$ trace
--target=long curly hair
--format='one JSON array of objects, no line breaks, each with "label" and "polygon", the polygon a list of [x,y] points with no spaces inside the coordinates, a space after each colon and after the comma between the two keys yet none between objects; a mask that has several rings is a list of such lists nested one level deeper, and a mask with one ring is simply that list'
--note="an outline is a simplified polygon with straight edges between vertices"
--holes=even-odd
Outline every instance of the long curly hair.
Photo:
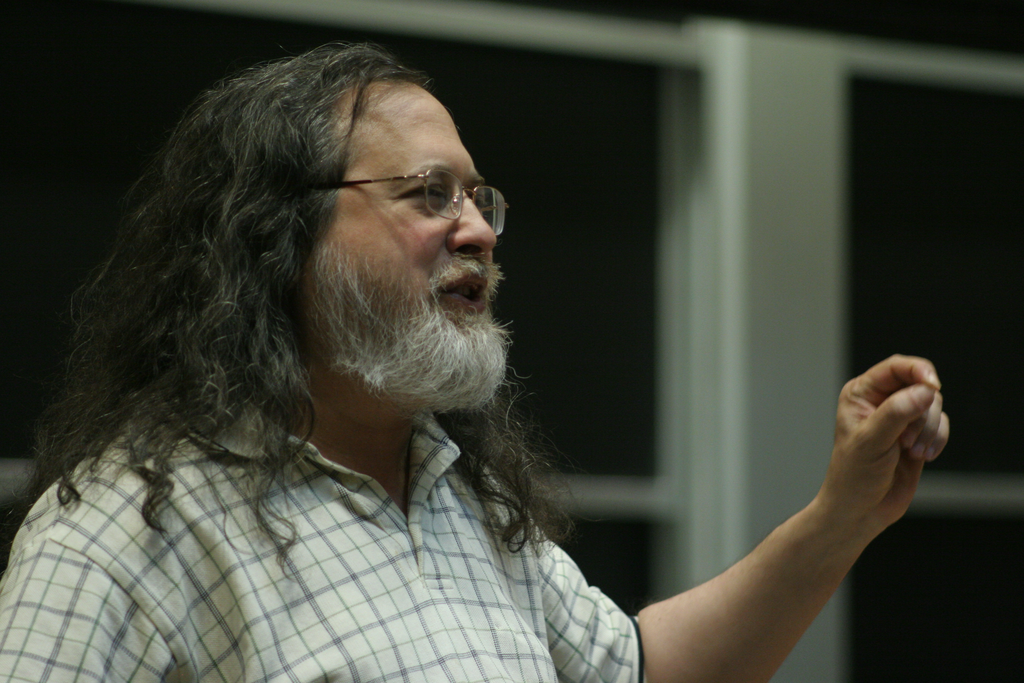
[{"label": "long curly hair", "polygon": [[[245,419],[259,457],[247,461],[255,518],[283,557],[294,540],[294,528],[265,502],[272,486],[299,454],[291,434],[310,434],[315,418],[305,369],[298,350],[294,303],[299,276],[329,219],[335,192],[313,192],[309,187],[343,175],[349,156],[348,133],[365,108],[367,87],[382,82],[430,87],[426,75],[401,65],[393,55],[374,45],[329,44],[299,56],[253,67],[216,85],[196,100],[131,192],[129,214],[108,257],[75,296],[72,313],[75,325],[63,391],[41,418],[37,431],[35,473],[28,492],[33,500],[56,482],[62,505],[80,499],[80,478],[114,448],[124,453],[128,467],[147,483],[147,496],[141,513],[149,526],[160,530],[160,509],[170,494],[172,458],[185,442],[215,461],[227,455],[213,438]],[[513,553],[543,539],[558,540],[569,530],[568,520],[548,490],[548,460],[534,430],[516,411],[508,384],[485,409],[436,416],[463,452],[455,467],[490,511],[492,529]]]}]

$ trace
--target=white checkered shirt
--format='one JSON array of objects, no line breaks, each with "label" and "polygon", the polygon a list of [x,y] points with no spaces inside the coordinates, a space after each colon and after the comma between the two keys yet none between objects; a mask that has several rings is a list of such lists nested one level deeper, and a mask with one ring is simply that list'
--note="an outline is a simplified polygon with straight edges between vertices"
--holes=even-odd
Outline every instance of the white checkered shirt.
[{"label": "white checkered shirt", "polygon": [[271,503],[295,525],[297,540],[282,567],[273,546],[255,524],[236,469],[188,457],[173,469],[174,492],[162,513],[164,534],[147,527],[140,514],[146,488],[136,476],[109,468],[88,480],[81,501],[69,507],[58,506],[54,488],[36,504],[18,535],[0,590],[0,681],[359,681],[364,683],[389,681],[522,682],[531,681],[639,681],[640,653],[634,622],[598,590],[587,585],[574,563],[553,544],[539,555],[528,548],[512,555],[482,528],[480,505],[457,477],[446,474],[459,452],[435,423],[418,429],[411,448],[409,513],[407,519],[374,480],[329,462],[312,448],[271,493]]}]

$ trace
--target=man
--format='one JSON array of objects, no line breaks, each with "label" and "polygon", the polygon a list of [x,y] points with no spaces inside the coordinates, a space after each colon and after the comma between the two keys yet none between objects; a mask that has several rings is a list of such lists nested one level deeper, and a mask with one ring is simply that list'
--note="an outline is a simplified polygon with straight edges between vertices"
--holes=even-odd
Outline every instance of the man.
[{"label": "man", "polygon": [[138,206],[106,263],[85,290],[66,394],[48,413],[40,433],[35,504],[18,536],[0,592],[0,680],[224,680],[635,681],[768,680],[869,541],[906,511],[924,463],[938,455],[949,436],[935,369],[924,359],[894,356],[846,385],[840,398],[835,448],[826,480],[812,504],[779,527],[749,556],[713,581],[642,611],[635,622],[592,587],[556,545],[566,520],[542,485],[544,461],[511,407],[504,383],[506,332],[491,320],[489,306],[499,275],[492,255],[504,218],[504,198],[481,179],[446,109],[425,90],[426,80],[374,47],[331,45],[293,59],[250,70],[202,95],[136,190]]}]

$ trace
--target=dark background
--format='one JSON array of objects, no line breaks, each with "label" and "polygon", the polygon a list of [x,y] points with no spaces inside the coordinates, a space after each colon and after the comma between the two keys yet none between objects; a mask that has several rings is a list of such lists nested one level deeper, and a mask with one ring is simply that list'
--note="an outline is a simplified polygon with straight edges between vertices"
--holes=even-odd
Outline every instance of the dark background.
[{"label": "dark background", "polygon": [[[894,350],[910,349],[933,360],[940,370],[955,438],[930,471],[1019,475],[1024,469],[1016,434],[1022,407],[1024,324],[1020,303],[1023,299],[1024,153],[1024,97],[854,79],[851,90],[850,243],[853,366],[863,368]],[[921,517],[911,515],[888,530],[868,548],[853,572],[853,663],[857,681],[1016,681],[1024,674],[1024,650],[1020,647],[1024,626],[1024,519],[982,515]]]},{"label": "dark background", "polygon": [[[124,208],[120,200],[189,101],[215,80],[241,67],[334,40],[377,40],[435,77],[438,97],[450,107],[477,165],[513,205],[497,255],[509,276],[500,295],[499,316],[514,323],[513,364],[530,393],[526,402],[563,453],[562,468],[598,474],[653,474],[653,379],[656,69],[605,61],[89,0],[8,0],[1,25],[0,196],[4,242],[0,260],[5,286],[0,362],[3,457],[28,457],[31,427],[58,372],[71,292],[107,249]],[[1017,359],[1022,336],[1020,250],[1024,99],[855,78],[850,88],[850,375],[894,351],[913,351],[937,360],[951,402],[956,438],[934,470],[1020,474],[1024,469],[1014,437],[1024,366]],[[884,534],[865,554],[853,574],[854,681],[1011,681],[1024,670],[1024,650],[1019,646],[1024,597],[1020,583],[1024,522],[994,517],[910,517]],[[934,44],[1024,53],[1024,3],[990,0],[971,2],[563,2],[534,3],[664,20],[707,14]],[[590,579],[627,607],[637,607],[648,594],[649,523],[585,522],[571,550]]]},{"label": "dark background", "polygon": [[1018,359],[1024,344],[1024,320],[1019,303],[1024,299],[1022,182],[1024,178],[1024,98],[1020,97],[854,78],[851,90],[850,240],[853,367],[865,367],[895,349],[910,349],[933,360],[940,370],[944,389],[953,403],[956,433],[943,457],[929,466],[929,470],[1024,473],[1024,459],[1009,427],[1018,421],[1022,405],[1018,388],[1024,385],[1024,366]]}]

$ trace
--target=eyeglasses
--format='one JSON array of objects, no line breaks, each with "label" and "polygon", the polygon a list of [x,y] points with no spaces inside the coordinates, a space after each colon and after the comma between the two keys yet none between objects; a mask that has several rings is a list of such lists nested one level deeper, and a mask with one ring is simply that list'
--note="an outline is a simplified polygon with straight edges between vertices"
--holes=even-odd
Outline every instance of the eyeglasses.
[{"label": "eyeglasses", "polygon": [[441,217],[454,220],[461,216],[464,197],[468,196],[496,235],[500,235],[503,231],[505,211],[508,207],[501,192],[493,187],[483,185],[472,188],[464,188],[460,180],[453,174],[445,170],[433,169],[421,174],[375,179],[342,181],[312,186],[316,189],[334,189],[371,183],[418,179],[423,179],[426,206],[431,212]]}]

